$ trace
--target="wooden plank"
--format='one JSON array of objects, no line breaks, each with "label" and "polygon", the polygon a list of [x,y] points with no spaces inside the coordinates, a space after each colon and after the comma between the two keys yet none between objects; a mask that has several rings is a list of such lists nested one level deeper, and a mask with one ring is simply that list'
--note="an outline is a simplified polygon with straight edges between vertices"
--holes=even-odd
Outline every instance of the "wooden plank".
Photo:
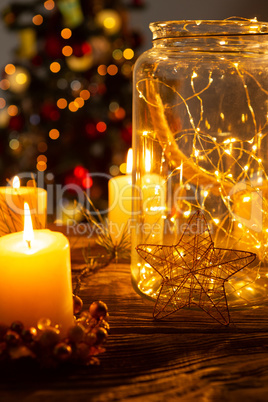
[{"label": "wooden plank", "polygon": [[106,347],[107,351],[100,357],[102,365],[86,368],[80,368],[67,373],[55,372],[42,377],[20,381],[19,378],[0,381],[0,400],[13,402],[23,398],[23,402],[90,401],[94,402],[119,401],[173,401],[178,399],[182,401],[200,400],[215,401],[236,401],[242,397],[243,401],[266,401],[268,389],[268,342],[267,307],[251,310],[231,311],[232,324],[228,327],[223,327],[201,311],[181,311],[175,316],[162,322],[155,322],[152,318],[153,304],[139,297],[132,288],[131,283],[130,266],[125,264],[112,264],[106,268],[87,278],[80,291],[86,308],[95,300],[101,300],[107,303],[109,309],[111,330]]}]

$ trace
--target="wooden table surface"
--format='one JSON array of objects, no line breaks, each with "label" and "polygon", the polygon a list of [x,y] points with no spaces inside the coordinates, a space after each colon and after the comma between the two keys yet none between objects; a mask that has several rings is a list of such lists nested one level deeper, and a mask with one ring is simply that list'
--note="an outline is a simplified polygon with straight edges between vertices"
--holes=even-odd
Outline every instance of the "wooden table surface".
[{"label": "wooden table surface", "polygon": [[[203,312],[185,310],[162,322],[155,322],[152,318],[153,304],[140,298],[132,289],[129,264],[112,264],[87,279],[79,291],[86,309],[94,300],[101,300],[107,303],[110,315],[109,320],[111,329],[106,346],[106,352],[100,355],[101,365],[76,369],[66,373],[58,372],[43,376],[24,373],[23,378],[11,374],[6,378],[0,378],[0,402],[19,401],[27,402],[62,401],[66,402],[147,401],[218,401],[236,401],[247,402],[268,401],[268,307],[262,307],[253,310],[231,311],[232,324],[228,327],[223,327]],[[75,268],[79,267],[76,260]]]}]

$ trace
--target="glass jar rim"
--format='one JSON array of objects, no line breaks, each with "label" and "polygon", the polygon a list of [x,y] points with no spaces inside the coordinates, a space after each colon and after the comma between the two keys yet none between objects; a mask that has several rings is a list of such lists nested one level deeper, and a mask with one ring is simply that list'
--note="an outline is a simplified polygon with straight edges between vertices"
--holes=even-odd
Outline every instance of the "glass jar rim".
[{"label": "glass jar rim", "polygon": [[247,19],[236,17],[233,17],[222,20],[183,20],[161,21],[153,22],[148,25],[153,34],[153,40],[157,39],[202,36],[231,36],[264,34],[268,34],[268,22],[257,21],[256,19]]}]

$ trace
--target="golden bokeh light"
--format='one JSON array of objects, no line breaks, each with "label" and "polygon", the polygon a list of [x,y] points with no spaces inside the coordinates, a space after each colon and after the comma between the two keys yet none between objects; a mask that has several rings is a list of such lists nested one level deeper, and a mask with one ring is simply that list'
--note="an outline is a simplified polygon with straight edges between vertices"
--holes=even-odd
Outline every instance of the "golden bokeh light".
[{"label": "golden bokeh light", "polygon": [[120,30],[122,23],[122,21],[118,12],[112,9],[102,9],[96,16],[96,21],[97,25],[101,27],[105,30],[108,35],[112,35],[116,34]]},{"label": "golden bokeh light", "polygon": [[15,105],[10,105],[7,110],[7,111],[10,117],[11,116],[16,116],[18,113],[18,107]]},{"label": "golden bokeh light", "polygon": [[58,73],[60,71],[61,67],[61,65],[57,62],[53,62],[50,64],[50,68],[51,72],[56,73]]},{"label": "golden bokeh light", "polygon": [[46,156],[41,154],[41,156],[40,154],[37,158],[37,162],[42,162],[46,163],[47,161],[47,157]]},{"label": "golden bokeh light", "polygon": [[118,70],[118,67],[116,65],[112,64],[108,66],[107,69],[107,73],[112,76],[117,74]]},{"label": "golden bokeh light", "polygon": [[4,69],[6,74],[11,75],[15,73],[16,69],[15,65],[11,64],[7,64],[5,67],[5,69]]},{"label": "golden bokeh light", "polygon": [[121,164],[119,168],[119,169],[122,174],[126,174],[127,173],[127,169],[125,168],[127,168],[127,164],[125,162]]},{"label": "golden bokeh light", "polygon": [[32,21],[36,26],[37,24],[37,26],[42,24],[43,22],[43,17],[39,14],[35,15],[32,19]]},{"label": "golden bokeh light", "polygon": [[116,165],[112,165],[109,169],[110,174],[113,176],[117,176],[120,172],[119,167]]},{"label": "golden bokeh light", "polygon": [[15,151],[19,149],[20,145],[19,141],[16,139],[11,139],[9,143],[9,147],[13,150]]},{"label": "golden bokeh light", "polygon": [[123,51],[123,55],[125,59],[129,60],[133,58],[134,56],[134,52],[131,48],[127,48]]},{"label": "golden bokeh light", "polygon": [[62,28],[61,35],[63,39],[68,39],[72,36],[72,32],[71,29],[67,28],[64,28],[63,30]]},{"label": "golden bokeh light", "polygon": [[125,110],[121,107],[120,107],[113,113],[115,113],[115,117],[119,120],[120,120],[124,119],[126,114]]},{"label": "golden bokeh light", "polygon": [[63,98],[59,98],[61,99],[58,99],[57,103],[57,107],[60,109],[63,109],[67,107],[67,100]]},{"label": "golden bokeh light", "polygon": [[121,49],[115,49],[112,54],[114,59],[116,60],[120,60],[123,56],[123,53]]},{"label": "golden bokeh light", "polygon": [[0,89],[4,90],[8,90],[10,87],[10,82],[6,79],[4,79],[0,81]]},{"label": "golden bokeh light", "polygon": [[84,99],[81,97],[77,97],[74,102],[75,102],[76,105],[80,108],[82,108],[84,105]]},{"label": "golden bokeh light", "polygon": [[73,101],[71,102],[70,102],[68,107],[71,112],[75,112],[77,111],[79,107],[76,105],[74,101]]},{"label": "golden bokeh light", "polygon": [[58,139],[60,135],[59,131],[56,129],[51,129],[49,132],[49,137],[54,140]]},{"label": "golden bokeh light", "polygon": [[20,85],[25,85],[23,84],[27,83],[28,78],[27,74],[23,73],[18,73],[15,78],[16,82]]},{"label": "golden bokeh light", "polygon": [[80,97],[84,99],[84,100],[88,100],[90,97],[90,92],[87,90],[85,89],[80,92]]},{"label": "golden bokeh light", "polygon": [[67,45],[68,46],[64,46],[62,49],[62,54],[66,57],[67,57],[71,56],[73,52],[73,48],[71,46]]},{"label": "golden bokeh light", "polygon": [[48,11],[49,9],[49,11],[54,9],[55,5],[55,2],[52,0],[48,0],[44,2],[44,6]]},{"label": "golden bokeh light", "polygon": [[6,100],[4,98],[0,98],[0,109],[3,109],[6,105]]},{"label": "golden bokeh light", "polygon": [[41,161],[39,162],[37,162],[36,167],[38,171],[45,171],[47,168],[47,164],[45,162]]},{"label": "golden bokeh light", "polygon": [[107,72],[107,68],[105,64],[104,66],[103,64],[99,66],[97,70],[99,75],[104,76],[105,76]]}]

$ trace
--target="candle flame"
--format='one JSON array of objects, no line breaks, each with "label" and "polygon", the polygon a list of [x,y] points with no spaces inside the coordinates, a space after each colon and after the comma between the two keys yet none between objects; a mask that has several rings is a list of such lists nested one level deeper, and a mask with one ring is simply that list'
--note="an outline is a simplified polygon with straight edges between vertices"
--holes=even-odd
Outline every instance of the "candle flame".
[{"label": "candle flame", "polygon": [[27,242],[29,249],[31,246],[31,242],[34,238],[34,235],[32,222],[30,210],[28,203],[25,202],[24,205],[24,225],[23,240]]},{"label": "candle flame", "polygon": [[127,155],[127,165],[126,172],[127,174],[131,174],[132,173],[133,159],[133,152],[132,148],[129,148]]},{"label": "candle flame", "polygon": [[13,179],[12,183],[12,187],[15,189],[19,189],[20,187],[20,180],[18,176],[15,176]]},{"label": "candle flame", "polygon": [[151,157],[150,152],[147,148],[145,151],[145,172],[148,173],[151,171]]}]

